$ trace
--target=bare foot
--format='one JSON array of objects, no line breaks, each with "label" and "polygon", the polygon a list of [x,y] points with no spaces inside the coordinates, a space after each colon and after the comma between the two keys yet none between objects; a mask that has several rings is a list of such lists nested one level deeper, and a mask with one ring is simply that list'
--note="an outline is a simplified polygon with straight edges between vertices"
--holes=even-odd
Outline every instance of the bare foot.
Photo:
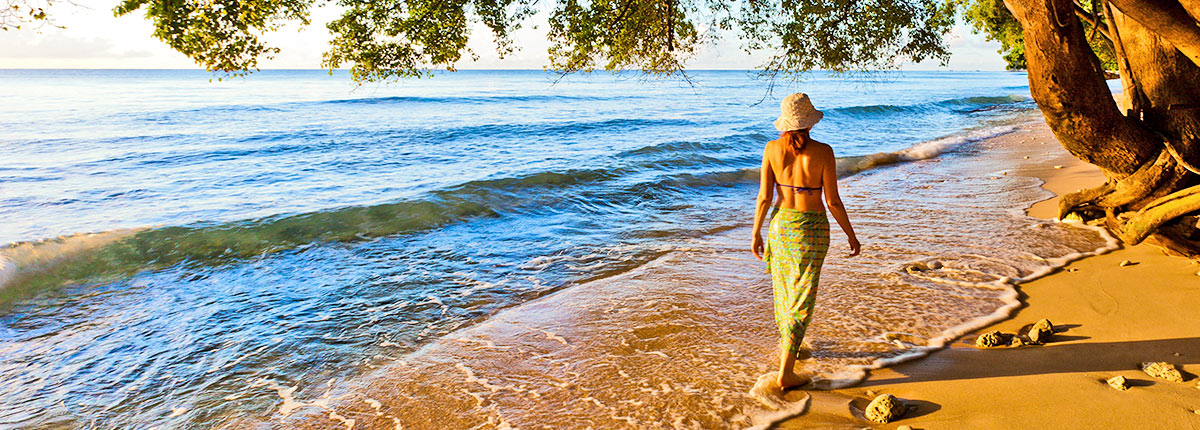
[{"label": "bare foot", "polygon": [[805,374],[798,375],[789,371],[788,373],[781,373],[778,382],[782,390],[786,390],[802,386],[812,381],[812,378]]}]

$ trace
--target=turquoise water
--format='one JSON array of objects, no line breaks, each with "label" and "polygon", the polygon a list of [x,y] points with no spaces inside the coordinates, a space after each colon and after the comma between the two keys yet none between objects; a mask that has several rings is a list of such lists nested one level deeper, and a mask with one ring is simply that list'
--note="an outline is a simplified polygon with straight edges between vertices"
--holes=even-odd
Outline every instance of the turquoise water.
[{"label": "turquoise water", "polygon": [[[466,71],[392,85],[355,86],[344,75],[313,71],[266,71],[232,82],[210,82],[206,73],[189,71],[3,71],[0,78],[0,240],[11,243],[0,254],[0,426],[28,428],[206,428],[231,425],[233,417],[272,417],[282,400],[264,380],[279,381],[319,394],[324,381],[355,379],[387,360],[415,352],[453,333],[477,326],[503,309],[628,271],[750,222],[762,143],[777,136],[771,125],[781,97],[792,91],[806,91],[826,115],[812,135],[836,148],[845,178],[866,169],[941,156],[950,160],[981,138],[1009,132],[1033,113],[1024,74],[1003,72],[909,72],[866,84],[822,75],[766,93],[766,84],[747,72],[696,72],[696,84],[579,75],[557,83],[541,71]],[[967,320],[987,310],[963,310]]]}]

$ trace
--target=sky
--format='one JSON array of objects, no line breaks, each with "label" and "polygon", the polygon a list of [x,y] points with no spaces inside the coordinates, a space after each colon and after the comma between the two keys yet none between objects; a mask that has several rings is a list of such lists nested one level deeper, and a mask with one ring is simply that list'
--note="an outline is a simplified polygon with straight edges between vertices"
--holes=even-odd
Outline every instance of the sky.
[{"label": "sky", "polygon": [[[0,68],[201,69],[191,60],[152,37],[153,27],[140,11],[118,18],[111,11],[117,0],[96,0],[81,6],[59,3],[48,11],[61,28],[49,26],[24,27],[20,30],[0,32]],[[337,11],[330,8],[316,8],[313,13],[312,25],[305,27],[290,24],[266,38],[271,45],[282,49],[274,59],[259,62],[262,69],[317,69],[330,37],[323,24],[336,17]],[[500,60],[497,56],[486,28],[479,25],[469,45],[480,57],[475,61],[466,58],[457,65],[459,69],[540,69],[547,64],[544,29],[524,28],[513,37],[522,49]],[[948,40],[952,54],[949,64],[943,68],[936,61],[906,65],[904,70],[1004,70],[1004,63],[997,51],[999,43],[987,41],[960,24],[955,26]],[[736,41],[724,41],[703,48],[686,66],[690,69],[754,69],[764,58],[746,54],[739,49]]]}]

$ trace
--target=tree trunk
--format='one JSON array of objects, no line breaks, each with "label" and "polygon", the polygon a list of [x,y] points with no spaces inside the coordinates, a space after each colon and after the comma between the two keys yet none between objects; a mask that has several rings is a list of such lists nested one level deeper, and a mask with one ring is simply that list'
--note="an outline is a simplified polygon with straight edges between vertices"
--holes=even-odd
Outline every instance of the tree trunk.
[{"label": "tree trunk", "polygon": [[[1125,243],[1137,244],[1154,232],[1154,241],[1174,251],[1191,256],[1200,255],[1200,227],[1197,222],[1200,206],[1200,170],[1200,96],[1200,67],[1164,37],[1122,11],[1135,11],[1134,17],[1152,15],[1136,8],[1147,6],[1142,0],[1120,0],[1122,10],[1107,4],[1108,25],[1118,59],[1125,96],[1129,103],[1124,113],[1117,106],[1104,80],[1098,60],[1088,45],[1081,24],[1073,12],[1073,0],[1005,0],[1006,5],[1023,26],[1031,92],[1056,136],[1073,155],[1101,168],[1109,181],[1101,187],[1065,195],[1060,206],[1060,218],[1074,213],[1086,221],[1100,220]],[[1157,2],[1170,1],[1182,10],[1178,0],[1152,0]]]}]

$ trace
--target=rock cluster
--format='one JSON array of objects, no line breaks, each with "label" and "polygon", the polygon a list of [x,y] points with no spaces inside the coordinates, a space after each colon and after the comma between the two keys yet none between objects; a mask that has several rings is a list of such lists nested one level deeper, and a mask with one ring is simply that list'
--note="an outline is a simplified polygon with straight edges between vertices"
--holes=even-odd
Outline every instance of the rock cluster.
[{"label": "rock cluster", "polygon": [[1163,362],[1143,362],[1141,365],[1141,370],[1149,376],[1173,382],[1183,382],[1183,378],[1181,374],[1174,364]]},{"label": "rock cluster", "polygon": [[1008,333],[1004,333],[996,330],[987,332],[977,338],[975,342],[975,346],[982,348],[989,348],[1009,345],[1014,334]]},{"label": "rock cluster", "polygon": [[864,412],[865,417],[869,420],[879,423],[887,423],[899,418],[906,412],[906,407],[899,399],[889,394],[882,394],[877,397],[869,404]]},{"label": "rock cluster", "polygon": [[1124,391],[1129,389],[1126,378],[1122,376],[1115,376],[1107,380],[1107,384],[1118,390]]}]

